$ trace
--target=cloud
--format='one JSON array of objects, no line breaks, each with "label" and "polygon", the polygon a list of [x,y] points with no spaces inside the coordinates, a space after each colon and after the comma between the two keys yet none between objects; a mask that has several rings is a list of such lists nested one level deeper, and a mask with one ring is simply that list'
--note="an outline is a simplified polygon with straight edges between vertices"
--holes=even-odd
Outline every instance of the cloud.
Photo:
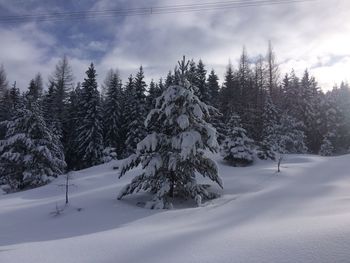
[{"label": "cloud", "polygon": [[[173,69],[178,59],[185,55],[196,60],[201,58],[209,70],[214,67],[222,81],[229,58],[236,65],[244,44],[251,58],[266,53],[268,39],[272,40],[282,73],[288,72],[293,68],[300,74],[307,68],[315,75],[321,85],[326,89],[331,88],[335,82],[339,82],[347,78],[346,68],[350,68],[350,19],[347,14],[350,4],[347,0],[340,0],[332,2],[319,0],[307,3],[221,10],[202,12],[120,17],[109,19],[95,19],[90,21],[64,22],[46,25],[32,23],[0,29],[2,40],[0,44],[0,60],[5,66],[12,79],[25,79],[25,84],[38,70],[47,75],[54,69],[54,65],[64,53],[70,57],[76,76],[76,81],[81,81],[91,60],[95,62],[100,82],[109,68],[118,68],[124,80],[131,73],[136,73],[140,64],[144,66],[147,80],[156,79],[167,74],[168,69]],[[136,0],[124,1],[101,0],[96,2],[92,1],[75,1],[77,10],[100,10],[148,6],[161,6],[173,4],[174,2],[155,0],[145,2]],[[53,8],[68,9],[57,1]],[[175,4],[192,3],[188,1],[177,1]]]}]

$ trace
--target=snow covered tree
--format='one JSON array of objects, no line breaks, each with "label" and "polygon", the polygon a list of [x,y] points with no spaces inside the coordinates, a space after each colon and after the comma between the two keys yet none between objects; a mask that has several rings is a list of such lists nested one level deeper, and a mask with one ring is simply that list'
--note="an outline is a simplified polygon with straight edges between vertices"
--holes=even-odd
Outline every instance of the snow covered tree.
[{"label": "snow covered tree", "polygon": [[81,105],[81,111],[85,113],[85,114],[79,124],[78,130],[79,134],[77,139],[79,152],[82,158],[80,168],[84,168],[96,165],[102,163],[103,141],[103,132],[101,116],[100,100],[100,96],[97,87],[96,76],[96,72],[93,64],[91,63],[90,67],[86,72],[87,77],[82,84]]},{"label": "snow covered tree", "polygon": [[13,190],[36,186],[48,182],[51,178],[62,174],[66,166],[62,149],[47,127],[41,112],[38,102],[29,102],[24,106],[16,109],[14,115],[11,120],[0,123],[6,126],[6,134],[4,140],[0,140],[0,174],[4,175],[3,181],[9,185]]},{"label": "snow covered tree", "polygon": [[332,141],[333,141],[335,137],[333,133],[329,132],[331,133],[327,133],[322,142],[322,144],[319,153],[322,156],[332,156],[334,154],[335,150],[334,146]]},{"label": "snow covered tree", "polygon": [[203,199],[214,199],[217,195],[209,191],[209,185],[198,184],[196,178],[197,173],[207,177],[222,187],[222,182],[219,176],[216,164],[205,155],[205,150],[215,151],[217,149],[216,132],[214,128],[204,120],[209,114],[207,105],[202,102],[194,94],[191,86],[186,79],[187,65],[184,58],[179,70],[180,85],[172,85],[156,100],[156,108],[149,113],[145,122],[146,126],[150,132],[142,141],[138,143],[136,153],[130,156],[121,167],[120,178],[129,170],[141,163],[143,169],[142,173],[134,178],[119,194],[120,199],[127,195],[143,190],[153,194],[152,200],[146,203],[145,207],[159,209],[172,207],[171,199],[175,197],[193,198],[199,205]]},{"label": "snow covered tree", "polygon": [[303,123],[299,121],[285,113],[281,117],[279,123],[276,128],[277,139],[280,153],[307,153],[307,147],[305,144],[305,139]]},{"label": "snow covered tree", "polygon": [[242,128],[239,116],[237,114],[233,114],[230,119],[226,126],[228,131],[225,139],[221,146],[221,154],[223,158],[234,166],[245,166],[252,163],[254,159],[253,144],[253,140],[249,138],[246,134],[246,129]]}]

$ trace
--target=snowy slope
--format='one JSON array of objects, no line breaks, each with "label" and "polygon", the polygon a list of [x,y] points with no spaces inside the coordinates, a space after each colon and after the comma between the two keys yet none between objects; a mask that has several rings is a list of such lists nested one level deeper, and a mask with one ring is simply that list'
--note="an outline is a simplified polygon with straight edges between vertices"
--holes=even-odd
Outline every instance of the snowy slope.
[{"label": "snowy slope", "polygon": [[116,173],[111,168],[115,163],[95,167],[75,173],[71,197],[71,206],[59,216],[50,215],[57,203],[61,206],[65,200],[63,190],[56,185],[62,183],[63,177],[46,186],[28,191],[7,195],[0,195],[0,262],[57,262],[61,263],[94,262],[143,262],[147,263],[204,262],[257,262],[261,263],[284,262],[350,262],[350,174],[349,169],[350,155],[328,158],[306,155],[288,155],[282,167],[282,173],[276,174],[276,164],[271,162],[260,162],[256,165],[246,168],[233,168],[219,162],[220,171],[225,187],[222,197],[205,204],[198,208],[189,208],[187,204],[176,204],[176,209],[156,211],[144,209],[134,205],[139,201],[145,200],[143,196],[127,197],[122,201],[116,201],[117,192],[130,179],[130,175],[118,181]]}]

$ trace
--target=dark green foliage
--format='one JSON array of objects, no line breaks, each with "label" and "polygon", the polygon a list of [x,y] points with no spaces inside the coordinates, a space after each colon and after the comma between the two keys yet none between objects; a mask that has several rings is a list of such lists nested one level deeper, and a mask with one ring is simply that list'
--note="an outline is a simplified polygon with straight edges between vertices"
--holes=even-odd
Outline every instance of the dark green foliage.
[{"label": "dark green foliage", "polygon": [[99,92],[97,88],[96,76],[96,72],[93,64],[92,63],[86,73],[87,76],[82,84],[81,99],[81,111],[85,113],[85,114],[79,122],[78,133],[78,147],[79,153],[81,157],[80,168],[84,168],[99,164],[102,162],[103,143],[103,133],[101,112],[100,101],[100,97]]},{"label": "dark green foliage", "polygon": [[123,101],[122,86],[121,80],[118,73],[113,70],[106,80],[106,96],[104,104],[103,116],[104,132],[104,143],[106,147],[114,148],[116,151],[118,156],[121,156],[124,148],[124,143],[121,132],[122,132],[123,119],[122,112]]}]

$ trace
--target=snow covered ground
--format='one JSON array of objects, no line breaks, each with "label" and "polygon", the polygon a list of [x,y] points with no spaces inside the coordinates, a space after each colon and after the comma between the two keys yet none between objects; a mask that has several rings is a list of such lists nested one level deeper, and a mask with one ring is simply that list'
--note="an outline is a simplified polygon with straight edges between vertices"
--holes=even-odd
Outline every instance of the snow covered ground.
[{"label": "snow covered ground", "polygon": [[57,185],[63,182],[63,177],[46,186],[31,190],[7,195],[0,195],[0,263],[20,262],[32,263],[45,262],[73,263],[82,262],[111,262],[116,263],[141,262],[146,263],[211,262],[243,263],[326,262],[350,262],[350,155],[329,158],[307,155],[288,155],[282,165],[282,172],[277,175],[275,162],[259,162],[254,166],[246,168],[232,168],[221,162],[219,156],[215,156],[219,162],[220,172],[224,182],[224,190],[220,190],[222,197],[194,208],[185,203],[177,203],[174,210],[148,210],[135,205],[146,198],[141,195],[127,197],[122,201],[116,200],[117,192],[131,179],[130,175],[118,181],[116,172],[110,168],[117,163],[111,163],[76,172],[72,181],[75,185],[71,191],[71,205],[59,216],[51,215],[57,203],[60,207],[64,204],[64,190]]}]

